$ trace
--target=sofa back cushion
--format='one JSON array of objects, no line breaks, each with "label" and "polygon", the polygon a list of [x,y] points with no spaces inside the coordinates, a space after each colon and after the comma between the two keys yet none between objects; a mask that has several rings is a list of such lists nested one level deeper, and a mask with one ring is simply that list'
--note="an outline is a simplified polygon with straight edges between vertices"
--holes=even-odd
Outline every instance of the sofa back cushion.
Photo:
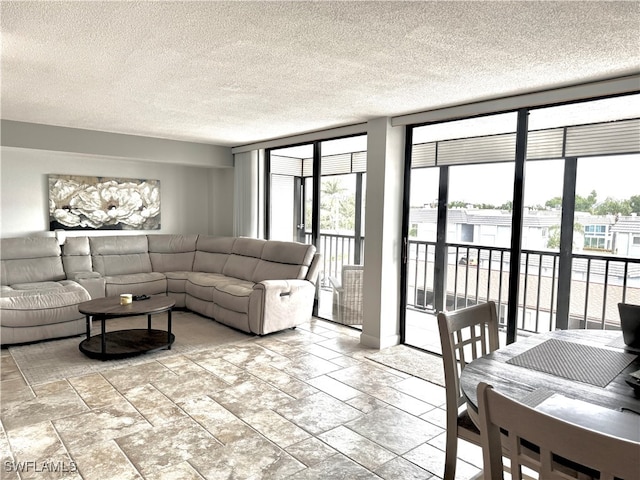
[{"label": "sofa back cushion", "polygon": [[92,266],[89,239],[85,236],[80,237],[67,237],[62,249],[62,259],[65,271],[68,276],[78,272],[92,272]]},{"label": "sofa back cushion", "polygon": [[197,240],[196,250],[193,267],[194,272],[216,273],[221,274],[232,251],[233,245],[236,239],[232,237],[222,237],[204,236],[200,235]]},{"label": "sofa back cushion", "polygon": [[311,264],[316,250],[314,246],[300,243],[276,241],[270,241],[265,244],[261,257],[253,273],[252,279],[255,283],[265,280],[294,279],[305,279],[309,270]]},{"label": "sofa back cushion", "polygon": [[260,260],[264,247],[268,243],[266,240],[241,237],[234,242],[231,254],[228,259],[225,265],[222,273],[228,276],[249,281],[253,281],[254,273]]},{"label": "sofa back cushion", "polygon": [[66,278],[61,258],[61,249],[54,237],[25,237],[23,238],[6,238],[0,240],[0,276],[2,285],[11,285],[19,283],[27,283],[49,281],[60,281]]},{"label": "sofa back cushion", "polygon": [[196,251],[197,235],[148,235],[149,253],[151,263],[154,272],[169,272],[192,271]]},{"label": "sofa back cushion", "polygon": [[93,266],[94,270],[105,276],[119,275],[137,273],[147,273],[152,272],[151,262],[148,250],[148,240],[146,235],[135,235],[131,236],[123,236],[89,237]]}]

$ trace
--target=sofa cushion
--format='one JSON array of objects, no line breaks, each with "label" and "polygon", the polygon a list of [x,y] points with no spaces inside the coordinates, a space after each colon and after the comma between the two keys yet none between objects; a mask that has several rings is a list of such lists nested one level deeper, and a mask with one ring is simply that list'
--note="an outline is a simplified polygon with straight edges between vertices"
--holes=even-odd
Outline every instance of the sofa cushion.
[{"label": "sofa cushion", "polygon": [[214,303],[223,308],[233,311],[243,313],[248,313],[249,305],[249,298],[253,290],[254,282],[244,281],[233,279],[226,279],[228,280],[218,282],[213,288],[213,299]]},{"label": "sofa cushion", "polygon": [[264,247],[261,257],[252,275],[251,280],[257,283],[266,280],[305,279],[306,277],[315,252],[315,246],[306,244],[276,241],[269,241]]},{"label": "sofa cushion", "polygon": [[66,241],[62,248],[62,259],[65,271],[68,278],[72,278],[73,274],[77,272],[88,272],[92,271],[90,246],[88,237],[84,236],[85,237],[67,237]]},{"label": "sofa cushion", "polygon": [[52,237],[26,237],[22,238],[6,238],[0,240],[0,277],[2,285],[11,285],[17,283],[52,281],[64,280],[66,278],[61,258],[61,251],[56,239]]},{"label": "sofa cushion", "polygon": [[167,282],[166,277],[163,273],[157,272],[150,272],[146,273],[138,273],[122,275],[108,276],[104,276],[105,284],[105,292],[106,296],[117,296],[124,293],[153,295],[156,294],[165,294],[167,290]]},{"label": "sofa cushion", "polygon": [[222,306],[226,309],[238,312],[248,313],[249,298],[253,289],[254,283],[249,281],[243,281],[220,274],[214,274],[198,272],[194,272],[189,275],[189,279],[186,287],[188,295]]},{"label": "sofa cushion", "polygon": [[146,235],[128,236],[89,237],[91,249],[93,268],[104,276],[122,275],[138,273],[148,273],[152,272],[152,268],[148,250],[148,241]]},{"label": "sofa cushion", "polygon": [[310,266],[313,260],[313,257],[316,251],[316,246],[309,244],[278,241],[273,240],[266,243],[262,252],[261,259],[277,263]]},{"label": "sofa cushion", "polygon": [[181,271],[191,271],[193,268],[197,239],[197,235],[148,235],[149,253],[153,271],[158,272]]},{"label": "sofa cushion", "polygon": [[213,296],[213,287],[219,280],[226,278],[222,274],[199,272],[193,272],[188,275],[188,279],[186,285],[186,293],[191,296],[211,303]]},{"label": "sofa cushion", "polygon": [[167,292],[174,293],[186,293],[186,284],[188,279],[192,272],[179,271],[181,272],[164,272],[167,280]]},{"label": "sofa cushion", "polygon": [[23,289],[4,287],[0,290],[0,309],[2,313],[2,327],[26,327],[55,324],[84,317],[78,311],[77,305],[82,302],[90,300],[89,293],[76,282],[64,280],[59,282],[43,282],[42,289],[38,289],[36,284],[28,284],[22,285]]},{"label": "sofa cushion", "polygon": [[204,272],[221,274],[230,255],[236,239],[232,237],[221,237],[199,236],[197,242],[195,257],[193,267],[193,272]]},{"label": "sofa cushion", "polygon": [[260,260],[258,258],[232,254],[228,259],[223,270],[224,275],[242,280],[249,281],[254,277],[254,272],[256,269]]}]

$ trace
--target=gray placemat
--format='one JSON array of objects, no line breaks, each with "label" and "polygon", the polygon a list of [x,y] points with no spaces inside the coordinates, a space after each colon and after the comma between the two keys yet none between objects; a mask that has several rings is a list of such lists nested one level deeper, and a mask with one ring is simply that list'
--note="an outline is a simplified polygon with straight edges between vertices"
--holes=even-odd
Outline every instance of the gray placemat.
[{"label": "gray placemat", "polygon": [[554,391],[543,388],[539,388],[529,393],[520,399],[520,402],[530,407],[534,408],[541,403],[556,393]]},{"label": "gray placemat", "polygon": [[601,387],[605,387],[630,363],[635,359],[637,355],[554,339],[550,339],[507,361],[508,363],[569,379]]}]

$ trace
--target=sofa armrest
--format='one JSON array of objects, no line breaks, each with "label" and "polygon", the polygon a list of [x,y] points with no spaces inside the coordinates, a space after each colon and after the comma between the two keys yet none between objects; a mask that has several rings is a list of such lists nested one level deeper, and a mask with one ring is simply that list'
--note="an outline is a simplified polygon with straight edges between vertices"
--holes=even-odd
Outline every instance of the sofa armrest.
[{"label": "sofa armrest", "polygon": [[249,320],[251,331],[261,335],[293,327],[310,320],[312,312],[316,288],[312,283],[306,280],[295,280],[266,280],[256,284],[250,299],[250,311]]},{"label": "sofa armrest", "polygon": [[88,291],[92,299],[105,297],[105,287],[106,283],[105,280],[100,273],[89,271],[81,271],[79,272],[74,272],[68,275],[68,278],[78,283]]}]

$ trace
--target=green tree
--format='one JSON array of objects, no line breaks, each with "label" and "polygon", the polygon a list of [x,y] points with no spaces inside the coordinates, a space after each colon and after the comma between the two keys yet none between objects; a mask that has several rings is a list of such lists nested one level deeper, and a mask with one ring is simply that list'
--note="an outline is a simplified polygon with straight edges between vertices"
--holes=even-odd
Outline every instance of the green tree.
[{"label": "green tree", "polygon": [[580,212],[587,212],[592,213],[597,201],[597,194],[594,189],[587,197],[583,197],[579,195],[576,195],[575,202],[575,211]]},{"label": "green tree", "polygon": [[630,197],[629,201],[629,205],[632,213],[636,213],[640,214],[640,195],[635,195]]},{"label": "green tree", "polygon": [[596,215],[614,215],[618,214],[625,215],[629,215],[632,211],[631,205],[629,200],[617,200],[611,197],[607,197],[602,203],[600,203],[593,208],[593,213]]},{"label": "green tree", "polygon": [[546,247],[550,249],[559,249],[560,245],[560,225],[555,225],[548,228],[549,235],[547,241]]},{"label": "green tree", "polygon": [[321,230],[336,231],[343,229],[353,229],[353,223],[355,208],[355,201],[347,188],[345,188],[339,178],[332,177],[328,178],[323,178],[321,184],[320,226]]},{"label": "green tree", "polygon": [[[554,225],[549,228],[549,236],[547,242],[547,248],[554,249],[560,249],[560,225]],[[584,226],[581,224],[576,222],[574,225],[574,233],[584,233]]]},{"label": "green tree", "polygon": [[553,197],[545,202],[545,207],[546,207],[550,209],[558,209],[562,207],[562,197]]},{"label": "green tree", "polygon": [[513,204],[512,201],[506,201],[506,202],[499,206],[498,208],[501,210],[506,210],[510,212],[511,212],[513,208]]}]

